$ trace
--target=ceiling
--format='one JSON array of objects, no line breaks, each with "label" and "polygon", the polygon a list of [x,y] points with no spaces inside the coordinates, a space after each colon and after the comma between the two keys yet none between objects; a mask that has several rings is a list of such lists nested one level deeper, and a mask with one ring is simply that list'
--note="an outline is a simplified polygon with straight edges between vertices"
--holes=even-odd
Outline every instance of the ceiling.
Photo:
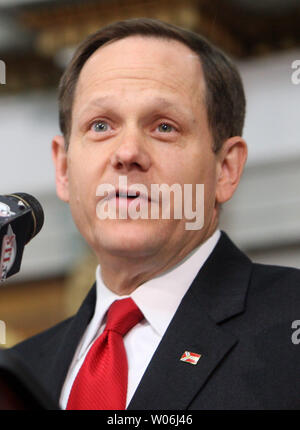
[{"label": "ceiling", "polygon": [[[260,12],[273,12],[278,9],[282,11],[290,9],[298,6],[300,0],[263,0],[265,1],[257,0],[232,0],[231,2],[236,4],[241,7]],[[0,0],[0,7],[11,8],[22,5],[33,5],[51,3],[62,3],[62,0]]]},{"label": "ceiling", "polygon": [[[34,86],[53,85],[68,59],[69,51],[88,35],[104,25],[117,20],[140,16],[156,18],[182,26],[201,33],[235,58],[246,58],[264,55],[271,52],[285,50],[300,46],[300,0],[135,0],[0,0],[0,58],[10,65],[10,81],[5,87],[6,91]],[[24,76],[24,69],[27,75],[30,82]]]}]

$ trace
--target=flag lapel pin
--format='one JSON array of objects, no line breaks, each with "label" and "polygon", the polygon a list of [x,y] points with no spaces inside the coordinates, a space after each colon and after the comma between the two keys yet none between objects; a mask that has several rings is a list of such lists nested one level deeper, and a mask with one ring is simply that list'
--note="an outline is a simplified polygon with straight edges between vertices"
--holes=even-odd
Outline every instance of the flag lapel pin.
[{"label": "flag lapel pin", "polygon": [[185,351],[181,357],[180,360],[191,364],[196,365],[201,357],[201,354],[193,353],[194,352]]}]

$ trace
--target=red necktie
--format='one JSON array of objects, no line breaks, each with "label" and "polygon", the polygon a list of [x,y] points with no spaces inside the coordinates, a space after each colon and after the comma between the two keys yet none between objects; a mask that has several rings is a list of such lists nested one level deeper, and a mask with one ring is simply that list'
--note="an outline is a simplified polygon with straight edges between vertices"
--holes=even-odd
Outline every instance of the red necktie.
[{"label": "red necktie", "polygon": [[106,327],[104,331],[95,341],[88,353],[74,381],[68,401],[67,409],[88,410],[124,410],[126,406],[127,387],[128,377],[128,366],[126,352],[124,347],[123,336],[139,322],[143,319],[143,315],[137,306],[131,298],[114,301],[108,310]]}]

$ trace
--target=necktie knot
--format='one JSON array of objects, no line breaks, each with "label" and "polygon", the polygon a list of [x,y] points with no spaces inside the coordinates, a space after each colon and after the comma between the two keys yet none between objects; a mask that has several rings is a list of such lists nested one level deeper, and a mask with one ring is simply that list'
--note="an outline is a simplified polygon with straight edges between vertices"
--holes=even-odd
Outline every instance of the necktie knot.
[{"label": "necktie knot", "polygon": [[118,333],[124,337],[128,331],[144,318],[143,314],[135,303],[131,298],[127,298],[113,302],[108,311],[107,320],[105,331],[109,331],[110,330]]}]

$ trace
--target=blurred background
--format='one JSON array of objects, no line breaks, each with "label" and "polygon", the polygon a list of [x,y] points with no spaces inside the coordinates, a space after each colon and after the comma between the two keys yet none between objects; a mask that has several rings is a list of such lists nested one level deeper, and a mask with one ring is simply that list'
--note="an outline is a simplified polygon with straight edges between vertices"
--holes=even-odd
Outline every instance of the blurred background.
[{"label": "blurred background", "polygon": [[0,162],[1,194],[21,192],[32,194],[40,200],[45,212],[45,224],[41,232],[25,249],[21,271],[0,287],[0,319],[6,324],[6,342],[2,347],[8,347],[62,320],[75,312],[95,279],[96,261],[77,232],[67,206],[56,198],[50,147],[52,138],[58,131],[57,85],[60,77],[76,46],[81,40],[101,27],[116,20],[138,17],[152,17],[176,24],[200,33],[222,48],[238,65],[244,82],[247,100],[247,116],[244,136],[249,146],[248,164],[239,188],[233,199],[224,206],[220,225],[247,254],[258,262],[300,267],[300,72],[296,80],[292,63],[300,58],[300,0],[123,0],[0,0],[0,58],[6,65],[6,84],[2,80],[0,86],[0,133],[1,151]]}]

